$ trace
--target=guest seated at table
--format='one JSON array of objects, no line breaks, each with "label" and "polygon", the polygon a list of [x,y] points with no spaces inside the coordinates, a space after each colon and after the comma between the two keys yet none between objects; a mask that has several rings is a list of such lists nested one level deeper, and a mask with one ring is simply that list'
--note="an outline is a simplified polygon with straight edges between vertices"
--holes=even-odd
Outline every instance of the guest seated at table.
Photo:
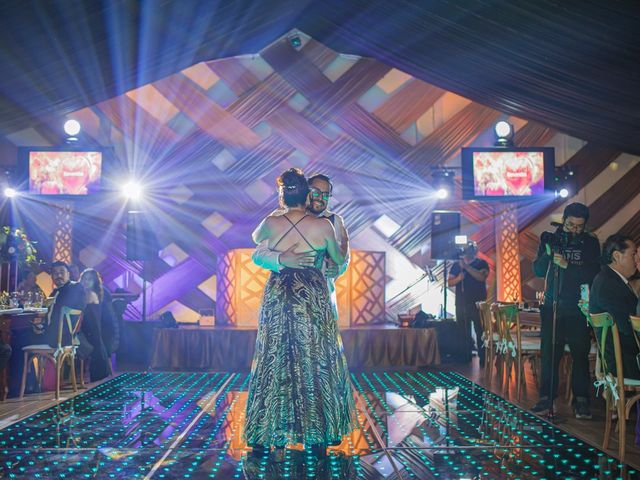
[{"label": "guest seated at table", "polygon": [[111,368],[107,351],[103,342],[101,317],[102,319],[102,303],[104,298],[103,291],[102,280],[98,272],[93,269],[85,269],[80,276],[80,283],[84,287],[85,295],[85,304],[84,313],[81,326],[81,331],[88,342],[93,347],[89,354],[89,368],[91,381],[96,381],[111,375]]},{"label": "guest seated at table", "polygon": [[[640,369],[636,361],[636,356],[639,352],[638,347],[634,338],[629,317],[636,312],[638,298],[629,282],[629,278],[636,272],[636,246],[631,238],[618,234],[614,234],[607,239],[603,246],[602,260],[605,265],[595,278],[593,283],[589,301],[589,313],[600,313],[607,312],[611,314],[618,328],[622,353],[623,373],[626,378],[640,379]],[[616,371],[614,351],[612,342],[608,341],[605,350],[605,359],[610,370]]]},{"label": "guest seated at table", "polygon": [[[20,352],[19,356],[15,354],[11,357],[10,395],[18,395],[20,387],[20,375],[24,367],[24,358],[22,354],[22,348],[28,345],[40,345],[45,344],[55,348],[58,344],[58,327],[62,320],[62,307],[66,306],[78,310],[84,309],[84,290],[81,284],[71,281],[67,264],[58,260],[51,265],[51,277],[56,288],[52,291],[51,296],[45,301],[48,311],[45,318],[35,316],[32,328],[13,331],[11,343],[14,352]],[[28,373],[26,389],[26,393],[33,392],[35,377]],[[62,345],[71,345],[71,339],[67,328],[63,328]]]},{"label": "guest seated at table", "polygon": [[[71,281],[68,267],[65,262],[57,261],[52,263],[51,275],[53,282],[56,287],[53,291],[50,298],[53,298],[53,303],[50,307],[47,320],[44,326],[44,342],[40,340],[33,343],[46,343],[53,347],[57,347],[58,343],[58,325],[61,320],[62,308],[64,306],[79,310],[84,309],[85,299],[84,289],[81,284]],[[63,328],[63,335],[62,342],[65,346],[71,344],[71,338],[68,329]]]},{"label": "guest seated at table", "polygon": [[32,296],[32,299],[35,300],[34,296],[40,296],[41,300],[45,298],[44,292],[36,282],[37,277],[35,271],[29,270],[24,279],[18,284],[17,289],[18,292],[24,292],[25,295],[31,292]]}]

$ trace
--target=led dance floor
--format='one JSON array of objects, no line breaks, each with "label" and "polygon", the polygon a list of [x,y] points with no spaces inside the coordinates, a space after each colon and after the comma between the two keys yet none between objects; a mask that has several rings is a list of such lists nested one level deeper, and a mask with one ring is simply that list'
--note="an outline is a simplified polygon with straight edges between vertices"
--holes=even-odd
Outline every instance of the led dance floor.
[{"label": "led dance floor", "polygon": [[321,460],[308,455],[297,445],[287,450],[285,462],[275,463],[270,458],[251,455],[241,439],[248,381],[246,373],[126,373],[0,431],[0,478],[142,478],[175,479],[191,478],[244,479],[319,478],[343,479],[556,478],[634,478],[638,473],[591,446],[511,404],[455,373],[446,372],[353,373],[352,378],[357,392],[359,428]]}]

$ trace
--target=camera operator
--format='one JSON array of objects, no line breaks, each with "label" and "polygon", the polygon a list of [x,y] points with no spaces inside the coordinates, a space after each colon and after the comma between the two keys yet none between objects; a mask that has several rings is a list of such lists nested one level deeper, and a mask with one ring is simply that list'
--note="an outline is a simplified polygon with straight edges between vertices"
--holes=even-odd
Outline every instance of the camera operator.
[{"label": "camera operator", "polygon": [[[564,208],[562,224],[552,223],[557,229],[554,233],[543,232],[533,268],[536,275],[545,278],[544,302],[541,308],[541,380],[539,402],[531,408],[534,413],[541,413],[549,410],[557,392],[559,363],[564,351],[564,346],[568,343],[572,359],[572,374],[573,410],[577,419],[590,419],[589,398],[589,362],[588,357],[591,344],[590,333],[584,316],[579,309],[580,291],[580,284],[591,284],[599,270],[600,246],[596,237],[585,230],[590,212],[585,204],[573,203]],[[552,359],[554,300],[556,301],[556,328],[554,358]],[[550,385],[553,371],[553,386]],[[557,277],[558,281],[557,289],[555,283]]]},{"label": "camera operator", "polygon": [[471,334],[471,324],[473,324],[476,336],[477,348],[480,364],[484,366],[485,354],[481,341],[483,330],[476,302],[485,301],[487,296],[486,285],[486,280],[489,274],[489,266],[487,262],[477,257],[477,246],[475,242],[469,242],[460,253],[460,260],[452,266],[448,278],[448,286],[455,286],[456,300],[456,320],[459,325],[463,341],[463,354],[465,362],[471,360],[472,341]]}]

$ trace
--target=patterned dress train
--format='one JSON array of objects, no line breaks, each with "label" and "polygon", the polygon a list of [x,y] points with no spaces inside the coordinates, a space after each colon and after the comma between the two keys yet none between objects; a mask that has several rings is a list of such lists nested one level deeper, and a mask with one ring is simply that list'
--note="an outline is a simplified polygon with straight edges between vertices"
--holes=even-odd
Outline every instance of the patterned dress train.
[{"label": "patterned dress train", "polygon": [[355,422],[354,398],[337,323],[330,301],[326,280],[318,268],[296,269],[285,268],[279,273],[272,272],[265,288],[260,314],[256,346],[249,387],[244,437],[249,445],[282,446],[289,444],[302,443],[306,445],[327,444],[338,441],[353,430]]}]

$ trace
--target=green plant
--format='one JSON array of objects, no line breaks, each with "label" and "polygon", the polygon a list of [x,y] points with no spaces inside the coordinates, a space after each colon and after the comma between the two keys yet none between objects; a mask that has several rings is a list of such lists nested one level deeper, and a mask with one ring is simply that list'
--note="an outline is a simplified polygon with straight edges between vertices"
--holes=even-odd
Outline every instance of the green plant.
[{"label": "green plant", "polygon": [[19,268],[30,268],[38,265],[42,263],[37,257],[37,249],[34,247],[36,242],[29,239],[25,231],[19,228],[5,226],[0,229],[0,257],[3,262],[10,261],[15,259],[18,263]]}]

